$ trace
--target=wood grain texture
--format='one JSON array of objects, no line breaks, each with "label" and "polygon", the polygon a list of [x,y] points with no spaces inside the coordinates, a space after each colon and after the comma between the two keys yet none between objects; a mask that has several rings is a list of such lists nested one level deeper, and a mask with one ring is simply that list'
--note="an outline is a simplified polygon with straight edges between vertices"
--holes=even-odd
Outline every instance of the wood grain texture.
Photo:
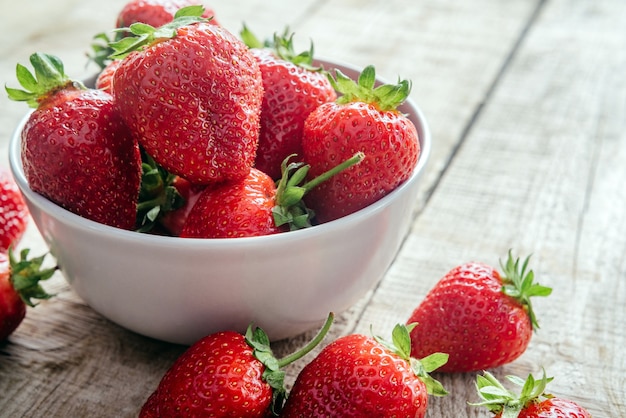
[{"label": "wood grain texture", "polygon": [[[395,323],[404,321],[434,283],[455,264],[471,260],[497,264],[511,247],[520,257],[532,253],[531,264],[540,282],[555,288],[552,297],[534,302],[541,326],[528,351],[517,361],[494,371],[495,375],[538,373],[542,365],[555,379],[549,388],[556,394],[581,402],[597,417],[626,416],[626,358],[621,349],[626,343],[626,86],[626,4],[620,0],[510,0],[444,1],[358,0],[256,1],[211,3],[221,24],[237,33],[244,22],[262,38],[289,25],[302,48],[312,39],[319,55],[360,65],[375,64],[379,75],[392,80],[399,76],[413,80],[412,96],[429,119],[435,145],[416,207],[416,219],[399,255],[379,285],[348,311],[340,314],[326,342],[351,332],[388,334]],[[58,273],[47,286],[58,296],[29,311],[26,320],[8,340],[0,343],[0,417],[134,417],[167,368],[186,347],[159,342],[127,331],[99,316],[81,301]],[[32,11],[7,1],[0,2],[0,24],[7,36],[0,46],[0,75],[12,86],[16,62],[26,63],[31,52],[42,51],[60,55],[74,76],[90,75],[94,67],[85,67],[85,55],[91,35],[108,29],[126,0],[41,0]],[[488,417],[486,412],[466,404],[474,399],[473,374],[437,375],[450,392],[449,397],[432,399],[427,417]],[[7,165],[6,142],[27,108],[0,96],[0,165]],[[315,331],[274,345],[280,356],[304,345]],[[23,243],[39,254],[47,249],[32,224]],[[292,383],[303,363],[297,363],[288,369],[288,383]],[[23,25],[27,17],[37,24]]]}]

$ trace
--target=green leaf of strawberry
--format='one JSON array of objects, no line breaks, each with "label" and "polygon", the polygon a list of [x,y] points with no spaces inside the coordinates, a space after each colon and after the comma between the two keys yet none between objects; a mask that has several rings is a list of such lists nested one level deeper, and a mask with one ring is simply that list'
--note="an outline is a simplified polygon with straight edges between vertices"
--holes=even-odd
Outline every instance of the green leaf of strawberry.
[{"label": "green leaf of strawberry", "polygon": [[416,359],[411,357],[411,344],[410,331],[414,328],[415,324],[403,325],[405,324],[397,324],[392,331],[392,341],[390,342],[378,336],[374,336],[375,340],[392,352],[409,363],[414,373],[425,385],[428,393],[435,396],[446,396],[448,393],[440,382],[430,376],[429,373],[443,366],[448,361],[448,355],[445,353],[434,353],[422,359]]},{"label": "green leaf of strawberry", "polygon": [[292,163],[288,162],[293,155],[287,157],[281,166],[282,176],[277,184],[276,199],[276,204],[272,210],[275,223],[277,227],[287,224],[291,230],[296,230],[311,226],[311,220],[314,216],[314,212],[310,209],[306,207],[302,199],[311,190],[335,175],[352,166],[361,162],[366,157],[362,152],[358,152],[353,156],[334,167],[302,185],[301,184],[305,179],[311,167],[300,162]]},{"label": "green leaf of strawberry", "polygon": [[109,46],[113,51],[109,58],[114,59],[122,59],[131,52],[135,51],[159,41],[175,37],[178,28],[188,25],[209,20],[203,17],[204,7],[197,5],[184,7],[178,10],[172,21],[156,28],[148,24],[140,22],[136,22],[132,24],[127,28],[122,28],[115,30],[119,32],[129,32],[131,35],[116,41],[110,42]]},{"label": "green leaf of strawberry", "polygon": [[517,394],[505,388],[493,374],[486,372],[478,376],[475,383],[478,395],[482,401],[468,404],[475,406],[484,406],[498,417],[507,418],[516,418],[521,415],[526,417],[543,416],[573,416],[591,418],[590,414],[583,408],[571,401],[558,398],[546,392],[547,384],[554,379],[546,376],[545,370],[541,369],[543,373],[541,379],[535,379],[531,373],[525,380],[517,376],[505,376],[509,381],[518,386],[522,387],[521,392]]},{"label": "green leaf of strawberry", "polygon": [[17,80],[24,90],[12,88],[5,86],[9,99],[16,101],[23,101],[33,108],[37,108],[42,101],[51,96],[56,92],[74,84],[78,87],[81,83],[75,83],[65,74],[63,62],[56,56],[38,52],[31,55],[29,59],[34,71],[34,74],[23,65],[17,63],[16,70]]},{"label": "green leaf of strawberry", "polygon": [[23,249],[20,253],[19,259],[15,257],[13,251],[9,248],[9,263],[11,275],[10,280],[15,290],[25,304],[32,307],[35,306],[33,299],[37,299],[42,300],[51,298],[53,296],[45,291],[41,286],[39,282],[51,278],[58,268],[58,266],[42,269],[43,264],[46,254],[34,258],[28,259],[29,249]]},{"label": "green leaf of strawberry", "polygon": [[397,84],[384,84],[376,87],[376,75],[374,66],[371,65],[364,68],[360,74],[356,82],[339,70],[335,70],[336,79],[329,74],[329,80],[337,92],[341,94],[336,103],[345,104],[353,102],[362,102],[375,105],[378,109],[383,111],[394,110],[408,98],[411,90],[411,82],[408,80],[399,80]]},{"label": "green leaf of strawberry", "polygon": [[503,283],[503,292],[521,303],[524,307],[530,317],[533,329],[538,329],[539,327],[531,302],[531,297],[536,296],[549,296],[552,292],[551,288],[534,283],[534,274],[532,270],[526,271],[530,257],[529,255],[519,267],[520,258],[514,259],[510,249],[506,263],[500,263],[503,273],[502,279]]}]

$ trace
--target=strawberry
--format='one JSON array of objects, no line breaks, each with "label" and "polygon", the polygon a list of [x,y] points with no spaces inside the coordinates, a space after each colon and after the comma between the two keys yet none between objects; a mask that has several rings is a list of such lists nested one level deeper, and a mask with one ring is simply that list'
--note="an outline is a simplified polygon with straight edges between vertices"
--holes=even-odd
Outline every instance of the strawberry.
[{"label": "strawberry", "polygon": [[38,281],[50,279],[58,267],[41,269],[45,255],[28,260],[29,249],[25,249],[21,251],[19,260],[15,259],[11,250],[6,254],[0,251],[0,341],[6,339],[20,325],[26,314],[26,306],[36,306],[32,299],[47,299],[51,297],[40,285]]},{"label": "strawberry", "polygon": [[[147,24],[156,28],[172,21],[177,11],[182,8],[190,6],[200,6],[203,4],[196,0],[129,0],[119,13],[117,18],[116,27],[121,28],[127,27],[134,23],[139,22]],[[204,8],[203,17],[208,18],[213,18],[210,23],[217,24],[217,22],[213,17],[215,12],[209,8]]]},{"label": "strawberry", "polygon": [[332,312],[317,336],[308,344],[297,352],[279,360],[275,358],[271,350],[268,336],[259,328],[249,327],[245,335],[232,331],[217,332],[201,339],[180,356],[162,378],[157,388],[147,400],[140,413],[139,418],[158,417],[177,418],[210,417],[257,418],[275,415],[281,410],[286,394],[283,367],[299,359],[316,347],[326,334],[331,326],[334,316]]},{"label": "strawberry", "polygon": [[70,211],[83,217],[108,225],[125,229],[134,229],[136,214],[136,203],[140,180],[141,164],[138,145],[113,105],[113,97],[108,93],[98,90],[87,89],[80,83],[71,81],[65,74],[60,58],[46,54],[36,53],[29,57],[35,73],[18,64],[17,71],[18,80],[25,90],[6,88],[10,99],[26,102],[35,109],[30,115],[21,132],[22,148],[22,161],[26,178],[32,190],[44,196]]},{"label": "strawberry", "polygon": [[192,184],[181,177],[177,176],[173,179],[171,184],[182,198],[183,202],[181,206],[175,208],[164,213],[159,220],[159,224],[163,227],[168,234],[174,236],[180,236],[183,227],[190,212],[200,196],[205,187]]},{"label": "strawberry", "polygon": [[262,75],[264,92],[261,114],[261,124],[259,142],[255,163],[256,168],[276,179],[281,175],[280,169],[282,161],[288,156],[294,154],[302,155],[301,136],[306,117],[321,104],[335,100],[337,96],[323,68],[313,66],[313,46],[307,51],[298,54],[294,52],[293,33],[289,38],[286,30],[283,36],[275,35],[272,42],[261,43],[245,25],[240,35],[245,43],[252,48],[251,52],[258,61]]},{"label": "strawberry", "polygon": [[477,406],[485,406],[498,418],[590,418],[591,414],[575,402],[545,393],[546,386],[554,378],[547,378],[544,370],[541,380],[535,380],[531,373],[525,381],[517,376],[507,376],[508,380],[522,387],[520,394],[516,394],[508,390],[490,373],[486,372],[481,376],[477,376],[476,386],[481,402],[471,404]]},{"label": "strawberry", "polygon": [[222,183],[206,187],[189,213],[180,235],[189,238],[224,238],[257,236],[274,234],[288,230],[300,229],[310,226],[314,213],[305,206],[302,199],[308,192],[337,173],[359,162],[364,158],[362,154],[356,155],[312,180],[300,186],[310,167],[301,163],[288,163],[290,156],[280,165],[283,175],[277,184],[266,174],[253,167],[247,177],[242,180]]},{"label": "strawberry", "polygon": [[10,172],[6,169],[0,167],[0,253],[7,251],[10,246],[15,245],[19,242],[25,231],[28,223],[29,212],[21,193]]},{"label": "strawberry", "polygon": [[128,37],[112,45],[118,52],[113,58],[124,58],[114,75],[113,82],[117,108],[142,147],[166,170],[195,184],[205,184],[217,181],[240,179],[246,176],[254,162],[260,126],[259,121],[263,91],[261,76],[257,62],[244,44],[224,28],[209,23],[195,15],[198,11],[192,7],[179,10],[174,21],[158,29],[140,23],[132,24],[131,29],[137,37]]},{"label": "strawberry", "polygon": [[363,163],[344,172],[312,191],[307,202],[317,213],[319,222],[327,222],[352,213],[367,206],[381,198],[409,178],[418,160],[420,149],[416,128],[406,116],[396,109],[408,97],[411,85],[409,81],[403,80],[397,84],[375,87],[375,68],[369,65],[360,73],[358,84],[337,70],[337,80],[331,78],[333,86],[342,96],[335,102],[322,104],[308,116],[305,122],[302,141],[304,161],[312,167],[310,175],[314,176],[357,151],[363,151],[367,156]]},{"label": "strawberry", "polygon": [[328,418],[373,417],[381,418],[388,417],[424,417],[427,407],[427,394],[442,396],[447,393],[441,384],[427,374],[444,363],[447,355],[439,353],[421,360],[410,358],[410,347],[409,328],[399,324],[393,331],[393,342],[389,343],[380,339],[357,334],[342,337],[329,344],[310,363],[305,366],[297,377],[280,417],[287,418],[324,417]]},{"label": "strawberry", "polygon": [[94,40],[91,46],[92,50],[89,56],[90,60],[97,64],[102,70],[115,60],[111,60],[111,56],[115,51],[110,45],[111,42],[118,41],[128,35],[127,28],[134,23],[143,23],[155,27],[159,27],[172,21],[179,9],[187,7],[194,7],[200,10],[198,14],[207,19],[209,23],[217,25],[219,24],[215,18],[213,10],[204,7],[199,1],[193,0],[130,0],[119,13],[116,23],[116,29],[113,34],[103,32],[94,36]]},{"label": "strawberry", "polygon": [[519,259],[514,260],[510,251],[505,265],[501,263],[503,275],[492,267],[482,263],[472,262],[461,265],[448,272],[430,291],[408,319],[407,323],[417,323],[411,334],[413,356],[422,356],[441,351],[450,354],[449,362],[439,370],[447,372],[464,372],[492,368],[511,362],[520,356],[527,349],[533,330],[539,327],[529,299],[534,296],[549,296],[551,289],[533,282],[534,276],[532,270],[527,272],[528,257],[523,263],[520,270]]},{"label": "strawberry", "polygon": [[112,90],[113,76],[117,68],[121,62],[121,60],[112,60],[106,65],[98,75],[95,81],[95,88],[102,90],[112,95]]}]

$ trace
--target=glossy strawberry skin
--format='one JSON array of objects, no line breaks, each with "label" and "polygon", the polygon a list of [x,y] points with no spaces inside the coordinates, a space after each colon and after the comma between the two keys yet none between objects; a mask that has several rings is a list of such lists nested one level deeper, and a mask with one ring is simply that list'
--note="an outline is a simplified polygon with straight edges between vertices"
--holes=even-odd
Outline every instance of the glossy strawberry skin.
[{"label": "glossy strawberry skin", "polygon": [[276,227],[272,214],[272,210],[275,205],[276,188],[273,180],[264,173],[252,167],[246,179],[223,183],[206,187],[199,197],[188,215],[180,235],[187,238],[230,238],[269,235],[281,232],[280,228]]},{"label": "glossy strawberry skin", "polygon": [[108,63],[102,70],[98,75],[95,82],[95,87],[112,95],[113,80],[113,76],[117,68],[120,64],[122,60],[113,60]]},{"label": "glossy strawberry skin", "polygon": [[302,156],[302,132],[306,118],[312,111],[322,104],[336,99],[336,94],[325,74],[320,71],[311,71],[283,59],[278,58],[270,49],[252,49],[251,51],[258,60],[263,80],[264,93],[261,116],[261,128],[255,166],[275,179],[279,178],[281,174],[280,166],[283,160],[291,154]]},{"label": "glossy strawberry skin", "polygon": [[260,124],[259,120],[263,92],[261,76],[258,64],[245,45],[230,33],[219,26],[205,23],[198,23],[180,28],[174,38],[155,43],[143,50],[129,54],[116,70],[113,81],[117,106],[134,135],[149,154],[170,173],[178,175],[195,184],[205,184],[219,181],[244,178],[253,164],[257,147]]},{"label": "glossy strawberry skin", "polygon": [[6,339],[20,325],[26,314],[26,305],[14,289],[10,279],[10,269],[8,257],[4,252],[0,252],[0,341]]},{"label": "glossy strawberry skin", "polygon": [[266,367],[254,357],[252,349],[241,334],[229,330],[209,335],[195,343],[182,355],[174,363],[164,376],[155,392],[150,396],[140,412],[139,418],[157,417],[180,418],[207,417],[243,417],[258,418],[267,416],[272,398],[272,389],[261,377]]},{"label": "glossy strawberry skin", "polygon": [[21,154],[26,178],[32,190],[43,195],[71,212],[100,223],[124,229],[133,229],[136,221],[136,204],[141,172],[140,152],[137,143],[113,106],[113,97],[107,93],[97,90],[86,90],[67,88],[56,93],[43,102],[30,116],[22,131],[22,145]]},{"label": "glossy strawberry skin", "polygon": [[[134,23],[139,22],[145,23],[155,27],[159,27],[173,20],[175,13],[181,8],[194,5],[201,5],[201,2],[192,0],[130,0],[123,8],[118,15],[116,25],[118,28],[127,27]],[[208,18],[214,16],[214,11],[205,7],[205,11],[202,16]],[[217,22],[214,18],[211,22],[217,25]]]},{"label": "glossy strawberry skin", "polygon": [[20,191],[11,174],[7,169],[0,167],[0,253],[6,252],[10,246],[18,243],[23,235],[27,227],[29,214],[28,209]]},{"label": "glossy strawberry skin", "polygon": [[336,340],[324,348],[315,359],[305,366],[297,378],[281,416],[285,418],[323,417],[327,418],[388,417],[424,417],[427,406],[427,393],[424,383],[416,377],[407,362],[386,350],[383,346],[373,339],[359,334],[353,334]]},{"label": "glossy strawberry skin", "polygon": [[302,144],[305,163],[311,164],[310,176],[314,177],[361,150],[365,155],[365,159],[359,164],[340,173],[311,191],[305,202],[316,212],[318,221],[327,222],[348,215],[369,205],[383,197],[409,178],[418,160],[420,149],[417,131],[413,123],[398,111],[382,111],[373,105],[360,102],[341,104],[331,102],[320,106],[308,116],[304,127]]},{"label": "glossy strawberry skin", "polygon": [[[591,414],[577,404],[571,401],[559,398],[551,398],[541,401],[534,401],[532,402],[520,412],[518,418],[591,418]],[[495,416],[500,418],[501,414]]]},{"label": "glossy strawberry skin", "polygon": [[493,267],[480,263],[467,263],[452,269],[430,291],[422,302],[413,312],[407,323],[418,323],[411,333],[412,347],[412,356],[419,358],[435,352],[444,352],[449,354],[449,361],[438,370],[445,372],[466,372],[493,368],[510,362],[517,358],[526,350],[532,335],[532,325],[527,314],[519,303],[502,292],[502,280],[499,273]]}]

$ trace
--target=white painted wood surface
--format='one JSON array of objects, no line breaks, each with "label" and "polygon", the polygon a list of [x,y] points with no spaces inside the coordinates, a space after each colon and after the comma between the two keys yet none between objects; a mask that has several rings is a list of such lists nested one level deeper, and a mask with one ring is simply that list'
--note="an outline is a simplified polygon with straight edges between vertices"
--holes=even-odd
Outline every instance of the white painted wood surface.
[{"label": "white painted wood surface", "polygon": [[[263,38],[289,25],[303,48],[313,39],[317,54],[362,66],[374,63],[380,75],[391,80],[399,76],[413,80],[412,96],[429,120],[435,143],[416,209],[414,224],[398,257],[379,285],[347,312],[340,314],[328,340],[353,332],[386,334],[396,322],[404,321],[432,285],[455,264],[472,260],[497,264],[510,248],[521,255],[532,254],[531,264],[541,283],[555,288],[552,297],[534,302],[541,326],[523,357],[494,371],[496,375],[537,373],[543,365],[554,378],[550,391],[583,404],[596,418],[626,416],[626,210],[626,3],[620,0],[500,0],[454,1],[361,0],[249,1],[211,3],[221,24],[237,33],[244,22]],[[28,311],[27,318],[9,340],[0,344],[0,417],[133,417],[183,347],[159,342],[130,333],[97,315],[74,294],[59,273],[48,286],[59,296]],[[31,52],[40,51],[60,55],[71,75],[79,78],[95,70],[85,66],[85,56],[92,34],[110,29],[125,0],[39,0],[35,6],[0,0],[0,73],[2,82],[13,85],[16,62],[26,63]],[[452,394],[443,399],[432,399],[427,417],[486,417],[489,413],[466,405],[475,399],[472,374],[437,375]],[[6,143],[26,108],[0,95],[0,165],[8,165]],[[32,225],[23,243],[38,253],[46,248]],[[304,343],[309,334],[275,344],[279,354]],[[291,383],[302,364],[297,362],[289,371]]]}]

